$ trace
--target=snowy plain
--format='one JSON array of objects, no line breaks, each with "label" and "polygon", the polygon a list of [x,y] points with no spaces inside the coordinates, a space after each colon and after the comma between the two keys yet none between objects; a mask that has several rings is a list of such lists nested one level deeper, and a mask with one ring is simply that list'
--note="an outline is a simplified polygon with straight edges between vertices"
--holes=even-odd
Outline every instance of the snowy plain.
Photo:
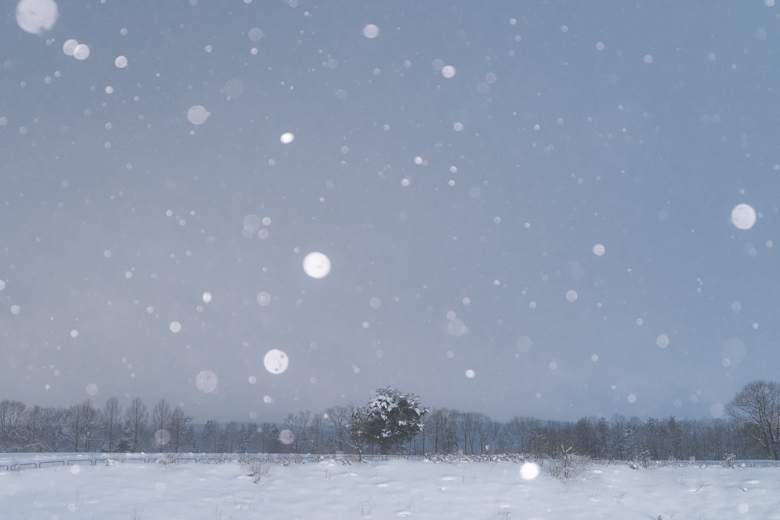
[{"label": "snowy plain", "polygon": [[[134,462],[91,465],[74,464],[13,471],[0,468],[0,517],[11,519],[43,519],[50,520],[114,518],[141,519],[357,519],[422,518],[544,520],[592,519],[622,520],[629,518],[658,520],[753,519],[780,519],[780,467],[749,467],[729,468],[686,465],[633,470],[625,464],[596,464],[589,467],[576,480],[563,482],[549,474],[545,466],[536,478],[527,481],[520,475],[521,464],[509,462],[442,462],[393,460],[346,464],[335,459],[316,462],[266,465],[268,472],[260,482],[253,482],[248,466],[235,462],[212,464],[195,463],[168,465]],[[68,459],[61,454],[0,456],[0,464]]]}]

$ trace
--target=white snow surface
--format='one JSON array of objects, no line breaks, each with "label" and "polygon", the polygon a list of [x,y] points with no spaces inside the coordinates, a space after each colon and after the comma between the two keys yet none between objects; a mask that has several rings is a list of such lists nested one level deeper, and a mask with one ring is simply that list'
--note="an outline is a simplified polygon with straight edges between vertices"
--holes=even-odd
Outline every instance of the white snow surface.
[{"label": "white snow surface", "polygon": [[[168,465],[134,462],[93,465],[71,465],[14,471],[0,469],[0,507],[3,518],[78,519],[102,518],[197,519],[258,519],[262,518],[383,519],[402,517],[422,518],[544,520],[602,519],[621,520],[628,518],[656,519],[780,519],[780,468],[768,467],[725,468],[691,465],[632,470],[624,464],[590,466],[577,480],[563,482],[549,474],[545,465],[537,479],[526,481],[519,476],[520,464],[509,462],[466,462],[433,463],[429,461],[395,460],[346,464],[336,459],[302,464],[270,464],[267,477],[255,484],[247,466],[234,462],[214,464],[195,463]],[[74,460],[84,454],[0,454],[0,465],[48,460]]]}]

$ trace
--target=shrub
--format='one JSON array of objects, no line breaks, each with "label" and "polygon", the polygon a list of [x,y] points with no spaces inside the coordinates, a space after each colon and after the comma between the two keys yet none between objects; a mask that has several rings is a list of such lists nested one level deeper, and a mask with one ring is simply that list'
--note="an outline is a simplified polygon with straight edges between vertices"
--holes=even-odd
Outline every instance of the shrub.
[{"label": "shrub", "polygon": [[578,479],[591,465],[591,458],[586,455],[578,455],[572,452],[572,447],[566,449],[561,445],[560,458],[551,459],[548,470],[549,474],[557,478],[562,481],[569,481]]}]

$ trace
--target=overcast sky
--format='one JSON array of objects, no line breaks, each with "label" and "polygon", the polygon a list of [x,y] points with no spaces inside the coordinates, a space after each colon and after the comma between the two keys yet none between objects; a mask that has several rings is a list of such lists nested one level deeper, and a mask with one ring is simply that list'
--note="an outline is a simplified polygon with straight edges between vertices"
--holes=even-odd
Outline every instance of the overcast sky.
[{"label": "overcast sky", "polygon": [[[724,406],[748,380],[779,378],[780,127],[778,123],[780,12],[772,0],[732,2],[361,2],[258,1],[96,2],[59,1],[56,21],[49,0],[24,0],[19,7],[3,4],[0,54],[0,398],[47,406],[141,396],[149,405],[164,396],[197,420],[279,420],[291,411],[366,402],[376,388],[388,385],[419,394],[423,405],[481,411],[501,421],[521,414],[556,420],[598,415],[719,417]],[[311,251],[326,255],[332,268],[322,279],[307,275],[302,262]],[[285,364],[263,365],[267,352],[283,351]]]}]

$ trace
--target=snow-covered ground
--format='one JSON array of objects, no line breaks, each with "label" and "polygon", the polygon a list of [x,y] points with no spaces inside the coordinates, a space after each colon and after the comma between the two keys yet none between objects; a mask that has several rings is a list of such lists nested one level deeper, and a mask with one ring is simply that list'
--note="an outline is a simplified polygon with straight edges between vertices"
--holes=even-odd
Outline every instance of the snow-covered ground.
[{"label": "snow-covered ground", "polygon": [[[592,465],[575,481],[565,483],[549,475],[544,467],[534,480],[524,480],[520,474],[520,465],[509,462],[471,463],[466,462],[446,463],[399,460],[346,465],[337,460],[299,464],[270,464],[265,479],[255,484],[247,466],[238,463],[161,465],[136,462],[108,465],[75,465],[13,471],[0,469],[0,518],[25,520],[114,519],[324,519],[399,518],[550,520],[592,519],[704,520],[725,519],[780,519],[780,468],[664,467],[634,470],[624,465]],[[0,465],[10,461],[55,460],[52,455],[0,457]]]}]

